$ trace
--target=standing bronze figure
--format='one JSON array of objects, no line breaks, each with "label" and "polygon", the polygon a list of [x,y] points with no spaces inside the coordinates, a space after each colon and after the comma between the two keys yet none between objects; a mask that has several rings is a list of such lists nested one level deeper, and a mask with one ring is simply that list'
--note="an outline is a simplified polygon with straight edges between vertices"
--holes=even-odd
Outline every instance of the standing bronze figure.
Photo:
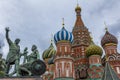
[{"label": "standing bronze figure", "polygon": [[[6,39],[8,43],[9,47],[9,51],[6,59],[6,75],[10,76],[10,77],[14,75],[15,73],[17,77],[20,76],[37,76],[41,75],[46,71],[46,67],[45,63],[41,60],[40,61],[39,52],[37,49],[37,46],[35,45],[33,45],[31,49],[32,53],[29,55],[27,55],[28,53],[27,49],[28,50],[27,46],[24,50],[22,54],[20,51],[20,47],[19,45],[20,39],[16,39],[14,42],[10,40],[12,39],[9,38],[9,27],[7,27],[6,29],[5,27],[6,33]],[[12,65],[16,66],[14,67],[14,71],[10,73],[9,74],[11,66]],[[20,64],[21,55],[22,56],[24,56],[24,60],[22,64]]]},{"label": "standing bronze figure", "polygon": [[[12,39],[9,38],[9,30],[10,32],[9,27],[7,27],[6,29],[5,27],[6,33],[6,39],[8,43],[9,47],[9,51],[6,59],[6,63],[7,67],[6,70],[6,74],[9,74],[10,66],[14,64],[15,64],[15,70],[10,74],[12,75],[19,72],[17,72],[17,71],[19,67],[19,62],[20,50],[20,46],[19,45],[20,39],[16,39],[14,42],[10,40]],[[18,75],[18,74],[17,73],[17,75]]]}]

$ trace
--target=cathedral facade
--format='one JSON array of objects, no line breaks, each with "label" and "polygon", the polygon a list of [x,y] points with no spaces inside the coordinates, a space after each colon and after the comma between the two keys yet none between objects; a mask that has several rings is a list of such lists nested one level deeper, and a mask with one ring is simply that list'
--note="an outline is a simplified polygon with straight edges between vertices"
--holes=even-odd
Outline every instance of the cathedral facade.
[{"label": "cathedral facade", "polygon": [[[72,32],[67,31],[64,26],[64,22],[62,29],[55,34],[54,37],[54,42],[56,46],[56,49],[54,48],[52,40],[49,48],[44,51],[42,56],[44,61],[45,61],[47,68],[46,67],[46,72],[43,76],[43,80],[120,80],[120,55],[117,50],[118,41],[116,37],[113,35],[106,29],[106,31],[101,40],[101,44],[102,48],[94,43],[94,41],[93,41],[89,31],[82,20],[81,15],[81,8],[78,4],[77,7],[75,9],[76,15],[76,19],[75,24],[73,28]],[[103,53],[103,49],[105,53],[104,57],[102,57]]]}]

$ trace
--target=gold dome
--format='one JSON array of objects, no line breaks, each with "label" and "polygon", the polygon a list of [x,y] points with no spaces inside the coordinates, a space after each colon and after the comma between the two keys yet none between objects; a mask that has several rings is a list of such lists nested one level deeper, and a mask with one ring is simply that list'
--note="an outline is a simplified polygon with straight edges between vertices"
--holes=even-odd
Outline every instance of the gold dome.
[{"label": "gold dome", "polygon": [[94,44],[91,45],[87,48],[85,52],[86,52],[87,57],[91,56],[92,55],[98,55],[102,56],[103,51],[102,51],[101,47],[98,46]]},{"label": "gold dome", "polygon": [[79,11],[77,10],[81,11],[81,8],[78,3],[77,6],[75,9],[75,11]]},{"label": "gold dome", "polygon": [[42,56],[44,60],[47,59],[51,58],[52,56],[56,54],[56,51],[52,43],[51,43],[49,47],[49,48],[44,51]]}]

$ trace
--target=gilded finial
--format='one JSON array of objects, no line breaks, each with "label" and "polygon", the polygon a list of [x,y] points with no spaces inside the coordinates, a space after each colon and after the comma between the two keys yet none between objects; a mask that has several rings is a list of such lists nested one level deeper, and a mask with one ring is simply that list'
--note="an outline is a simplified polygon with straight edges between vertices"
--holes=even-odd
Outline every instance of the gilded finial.
[{"label": "gilded finial", "polygon": [[104,23],[106,32],[107,30],[108,32],[108,28],[105,21]]},{"label": "gilded finial", "polygon": [[52,45],[53,41],[53,34],[51,34],[51,41],[50,41]]},{"label": "gilded finial", "polygon": [[79,5],[78,0],[77,1],[77,8]]},{"label": "gilded finial", "polygon": [[64,18],[62,18],[63,22],[62,21],[63,28],[65,24],[64,23]]},{"label": "gilded finial", "polygon": [[81,6],[80,8],[78,0],[77,1],[77,7],[76,5],[75,11],[79,10],[80,12],[81,10]]}]

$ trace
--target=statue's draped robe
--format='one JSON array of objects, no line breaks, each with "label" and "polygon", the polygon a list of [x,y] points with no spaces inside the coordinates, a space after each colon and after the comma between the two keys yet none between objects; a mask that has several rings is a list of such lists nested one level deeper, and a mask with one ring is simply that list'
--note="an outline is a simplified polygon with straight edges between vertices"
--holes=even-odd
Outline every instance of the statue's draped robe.
[{"label": "statue's draped robe", "polygon": [[12,63],[13,65],[16,59],[16,56],[19,56],[19,50],[20,52],[19,46],[16,46],[16,44],[12,42],[11,42],[9,46],[9,52],[7,56],[6,61],[8,63]]}]

